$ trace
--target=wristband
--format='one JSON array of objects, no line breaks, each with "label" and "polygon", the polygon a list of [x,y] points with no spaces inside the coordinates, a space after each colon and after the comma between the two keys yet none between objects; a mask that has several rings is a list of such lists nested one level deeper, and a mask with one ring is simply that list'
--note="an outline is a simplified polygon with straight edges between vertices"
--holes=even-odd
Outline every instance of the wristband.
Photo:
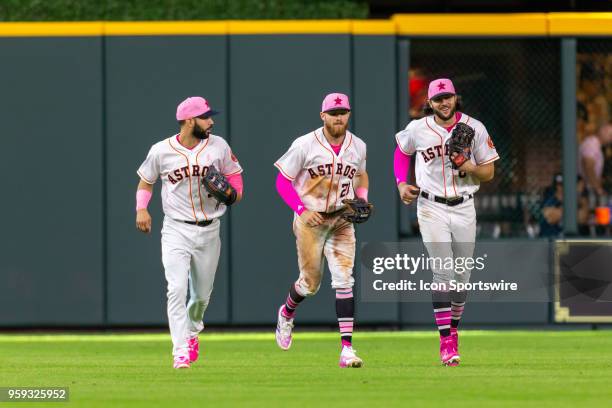
[{"label": "wristband", "polygon": [[355,191],[355,193],[358,198],[362,198],[366,201],[368,201],[368,189],[364,187],[358,187]]},{"label": "wristband", "polygon": [[147,209],[147,208],[152,196],[152,192],[143,189],[139,189],[136,193],[136,210]]}]

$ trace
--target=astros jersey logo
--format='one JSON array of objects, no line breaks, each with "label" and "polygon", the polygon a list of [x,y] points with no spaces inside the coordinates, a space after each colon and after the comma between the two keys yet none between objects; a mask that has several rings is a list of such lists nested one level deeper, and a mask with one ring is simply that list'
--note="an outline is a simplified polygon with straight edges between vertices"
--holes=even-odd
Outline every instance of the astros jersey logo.
[{"label": "astros jersey logo", "polygon": [[[326,176],[332,174],[332,167],[335,166],[331,163],[328,163],[309,168],[307,170],[312,180],[313,179],[320,176]],[[335,175],[342,175],[352,180],[357,170],[357,169],[349,165],[341,163],[336,163],[335,170]]]},{"label": "astros jersey logo", "polygon": [[444,146],[442,145],[431,146],[425,150],[420,151],[424,161],[426,163],[433,159],[441,157],[445,155],[448,156],[449,154],[447,146],[449,146],[447,142]]},{"label": "astros jersey logo", "polygon": [[185,166],[174,170],[168,173],[168,180],[171,184],[175,184],[184,179],[186,179],[191,176],[195,177],[199,177],[201,172],[205,172],[208,166],[200,166],[195,164],[191,166],[191,172],[189,167]]}]

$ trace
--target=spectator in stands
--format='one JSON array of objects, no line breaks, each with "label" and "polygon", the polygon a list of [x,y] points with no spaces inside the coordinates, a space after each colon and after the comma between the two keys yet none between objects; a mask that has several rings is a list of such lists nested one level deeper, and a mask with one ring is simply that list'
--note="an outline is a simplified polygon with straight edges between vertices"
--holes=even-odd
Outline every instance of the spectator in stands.
[{"label": "spectator in stands", "polygon": [[409,96],[410,100],[409,102],[410,106],[409,113],[411,119],[418,119],[424,116],[423,109],[427,101],[427,95],[428,85],[430,81],[428,78],[420,68],[414,68],[409,71]]},{"label": "spectator in stands", "polygon": [[609,114],[610,104],[607,99],[605,93],[605,71],[594,54],[579,65],[580,76],[579,87],[576,99],[586,107],[588,114],[588,122],[586,125],[586,134],[594,134],[600,126],[610,121]]},{"label": "spectator in stands", "polygon": [[540,237],[556,237],[561,235],[562,231],[562,211],[563,193],[562,174],[556,174],[553,179],[553,184],[544,191],[541,211],[542,215],[540,223]]},{"label": "spectator in stands", "polygon": [[[552,184],[544,192],[541,208],[540,233],[540,237],[559,237],[563,231],[562,223],[563,217],[563,176],[559,173],[554,175]],[[586,194],[585,185],[583,180],[579,175],[577,183],[578,207],[577,219],[578,225],[578,233],[581,235],[588,235],[589,231],[588,221],[589,215],[588,200]]]},{"label": "spectator in stands", "polygon": [[602,177],[604,165],[604,153],[602,148],[612,142],[612,125],[607,124],[600,127],[597,133],[586,137],[579,147],[579,166],[578,173],[586,180],[586,186],[589,190],[594,192],[598,195],[606,194],[603,188]]}]

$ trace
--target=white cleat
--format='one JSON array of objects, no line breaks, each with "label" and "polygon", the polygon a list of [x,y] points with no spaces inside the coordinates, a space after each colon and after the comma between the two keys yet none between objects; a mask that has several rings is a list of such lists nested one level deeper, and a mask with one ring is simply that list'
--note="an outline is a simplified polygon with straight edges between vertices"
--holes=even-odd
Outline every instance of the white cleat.
[{"label": "white cleat", "polygon": [[339,362],[339,367],[344,368],[359,368],[363,366],[363,360],[356,355],[356,350],[349,346],[343,346]]},{"label": "white cleat", "polygon": [[282,312],[284,305],[282,305],[278,311],[277,323],[276,334],[276,341],[279,347],[284,350],[288,350],[291,346],[292,342],[292,330],[294,326],[293,322],[293,318],[290,319],[283,316]]}]

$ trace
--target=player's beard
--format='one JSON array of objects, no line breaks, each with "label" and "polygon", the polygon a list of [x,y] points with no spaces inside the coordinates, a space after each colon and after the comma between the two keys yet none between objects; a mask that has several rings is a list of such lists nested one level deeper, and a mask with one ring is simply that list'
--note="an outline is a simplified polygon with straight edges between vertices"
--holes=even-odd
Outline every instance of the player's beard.
[{"label": "player's beard", "polygon": [[328,134],[333,138],[340,138],[344,136],[348,127],[348,123],[343,125],[331,124],[327,124],[326,122],[325,127],[325,128]]},{"label": "player's beard", "polygon": [[195,137],[199,139],[204,139],[208,138],[211,132],[212,128],[212,126],[208,127],[207,129],[203,129],[197,124],[195,124],[193,131],[194,138]]},{"label": "player's beard", "polygon": [[448,115],[444,115],[441,110],[440,110],[433,108],[434,113],[440,120],[444,122],[449,120],[454,117],[454,116],[456,112],[456,104],[452,104],[454,105],[451,107]]}]

